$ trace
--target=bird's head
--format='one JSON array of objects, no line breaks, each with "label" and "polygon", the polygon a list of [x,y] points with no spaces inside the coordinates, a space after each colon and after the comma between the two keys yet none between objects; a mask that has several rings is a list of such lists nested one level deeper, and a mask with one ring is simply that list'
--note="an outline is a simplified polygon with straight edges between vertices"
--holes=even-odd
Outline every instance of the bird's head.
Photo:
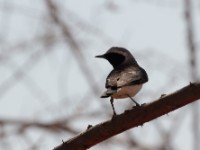
[{"label": "bird's head", "polygon": [[94,56],[97,58],[102,58],[107,59],[114,68],[116,68],[116,67],[120,66],[125,63],[130,64],[137,64],[137,62],[136,61],[132,55],[127,49],[119,47],[113,47],[109,49],[105,54],[101,55]]}]

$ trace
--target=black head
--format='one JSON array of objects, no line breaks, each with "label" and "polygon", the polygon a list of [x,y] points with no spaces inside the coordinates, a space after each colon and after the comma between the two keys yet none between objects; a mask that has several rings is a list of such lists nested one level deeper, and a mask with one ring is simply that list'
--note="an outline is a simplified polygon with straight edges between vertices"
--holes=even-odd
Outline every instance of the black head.
[{"label": "black head", "polygon": [[119,47],[113,47],[109,49],[105,54],[96,56],[98,58],[103,58],[107,59],[114,68],[115,68],[124,64],[137,64],[137,62],[136,61],[132,55],[127,49]]}]

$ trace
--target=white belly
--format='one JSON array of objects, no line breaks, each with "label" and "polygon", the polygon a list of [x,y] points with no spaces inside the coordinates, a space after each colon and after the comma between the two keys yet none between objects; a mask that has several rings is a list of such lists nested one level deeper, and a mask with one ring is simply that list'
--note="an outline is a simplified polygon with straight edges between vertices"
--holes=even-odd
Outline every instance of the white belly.
[{"label": "white belly", "polygon": [[132,97],[136,95],[140,90],[142,88],[142,84],[138,85],[130,86],[126,86],[118,89],[117,92],[112,95],[112,98],[117,99],[127,98],[129,94],[131,97]]}]

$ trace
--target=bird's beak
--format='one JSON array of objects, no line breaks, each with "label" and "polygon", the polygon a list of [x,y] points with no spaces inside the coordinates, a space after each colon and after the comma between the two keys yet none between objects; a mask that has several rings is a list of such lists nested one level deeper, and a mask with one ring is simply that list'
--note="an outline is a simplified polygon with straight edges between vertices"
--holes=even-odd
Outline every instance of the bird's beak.
[{"label": "bird's beak", "polygon": [[105,58],[105,57],[104,53],[103,55],[98,55],[94,57],[98,58]]}]

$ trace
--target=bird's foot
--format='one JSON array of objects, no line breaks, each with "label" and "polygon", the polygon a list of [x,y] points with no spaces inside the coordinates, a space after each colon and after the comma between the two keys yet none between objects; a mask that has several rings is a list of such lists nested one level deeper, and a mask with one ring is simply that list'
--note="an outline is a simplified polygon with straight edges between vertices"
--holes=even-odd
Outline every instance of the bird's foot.
[{"label": "bird's foot", "polygon": [[133,109],[140,108],[142,106],[140,105],[135,105],[131,108]]},{"label": "bird's foot", "polygon": [[118,115],[116,113],[113,113],[112,119],[113,119]]}]

